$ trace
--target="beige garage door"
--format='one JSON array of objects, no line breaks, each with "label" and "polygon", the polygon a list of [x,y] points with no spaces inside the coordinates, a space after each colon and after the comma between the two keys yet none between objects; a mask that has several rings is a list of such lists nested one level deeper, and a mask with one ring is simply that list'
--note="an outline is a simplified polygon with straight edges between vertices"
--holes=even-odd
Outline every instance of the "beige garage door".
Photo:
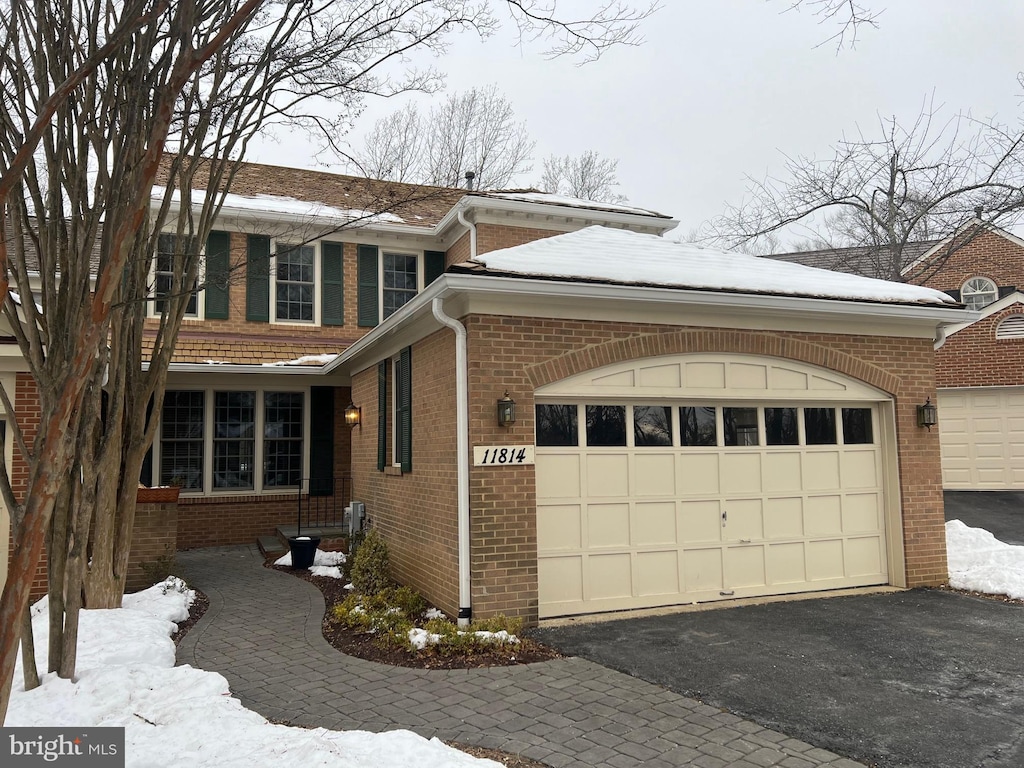
[{"label": "beige garage door", "polygon": [[1024,489],[1024,386],[940,390],[938,402],[943,481],[944,487],[950,489]]},{"label": "beige garage door", "polygon": [[[882,455],[878,405],[863,401],[879,393],[851,387],[842,392],[800,365],[751,359],[709,360],[693,357],[632,363],[634,369],[590,373],[588,380],[557,385],[586,395],[573,398],[538,396],[536,456],[540,613],[543,617],[888,583]],[[741,383],[773,399],[722,398],[723,392],[742,392]]]}]

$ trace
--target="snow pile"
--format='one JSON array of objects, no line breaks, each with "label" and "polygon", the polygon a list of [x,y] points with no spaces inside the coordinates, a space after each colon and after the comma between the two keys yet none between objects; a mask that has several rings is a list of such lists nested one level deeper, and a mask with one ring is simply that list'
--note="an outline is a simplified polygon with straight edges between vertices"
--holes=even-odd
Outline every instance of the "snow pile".
[{"label": "snow pile", "polygon": [[312,365],[323,365],[330,362],[335,359],[338,355],[337,353],[323,353],[325,354],[305,355],[295,359],[287,361],[279,361],[260,364],[264,367],[299,366]]},{"label": "snow pile", "polygon": [[[411,628],[408,633],[410,645],[421,651],[428,646],[441,642],[442,635],[430,632],[421,628]],[[474,634],[481,642],[499,644],[519,644],[518,636],[510,634],[504,630],[496,632],[478,631],[471,633],[459,631],[458,635]]]},{"label": "snow pile", "polygon": [[984,593],[1005,595],[1015,599],[1024,599],[1024,546],[1009,545],[996,539],[991,533],[983,529],[969,527],[959,520],[952,520],[945,523],[950,587]]},{"label": "snow pile", "polygon": [[[165,618],[178,613],[188,593],[167,582],[125,599],[131,608],[81,611],[77,682],[59,679],[55,674],[45,674],[45,654],[41,659],[41,687],[25,693],[18,669],[5,726],[66,727],[110,726],[126,728],[126,766],[176,766],[234,768],[280,764],[340,768],[500,768],[498,763],[471,757],[434,739],[428,740],[405,730],[380,734],[296,728],[272,724],[231,696],[227,682],[221,675],[185,666],[174,667],[174,646],[169,637],[176,625]],[[46,604],[33,608],[37,649],[45,649]]]},{"label": "snow pile", "polygon": [[804,265],[675,242],[658,236],[596,226],[592,227],[478,255],[473,261],[500,272],[537,276],[649,286],[715,290],[889,303],[909,303],[931,305],[956,305],[948,294],[933,289],[809,267]]},{"label": "snow pile", "polygon": [[[326,551],[317,549],[314,556],[313,567],[335,567],[344,564],[346,560],[346,555],[341,552]],[[275,561],[273,565],[289,567],[292,565],[292,561],[291,552],[287,552]],[[341,578],[339,569],[338,574],[335,578]],[[327,573],[315,575],[332,575]]]}]

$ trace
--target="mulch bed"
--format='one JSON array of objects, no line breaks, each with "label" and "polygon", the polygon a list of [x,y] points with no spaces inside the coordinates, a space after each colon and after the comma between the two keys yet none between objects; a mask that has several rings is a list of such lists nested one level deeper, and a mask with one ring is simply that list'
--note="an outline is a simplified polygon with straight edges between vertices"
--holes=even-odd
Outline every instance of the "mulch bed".
[{"label": "mulch bed", "polygon": [[209,598],[202,592],[191,586],[195,593],[195,597],[189,611],[189,617],[184,621],[178,623],[176,632],[172,635],[172,639],[177,646],[194,625],[201,619],[209,607],[210,603]]},{"label": "mulch bed", "polygon": [[946,583],[935,588],[941,591],[951,592],[1002,603],[1015,605],[1024,606],[1024,599],[1018,599],[1009,597],[1005,595],[997,595],[953,588]]},{"label": "mulch bed", "polygon": [[513,647],[502,647],[450,655],[444,655],[428,650],[419,651],[382,647],[373,634],[350,629],[332,621],[332,607],[345,599],[349,593],[344,587],[345,580],[313,575],[307,570],[296,571],[289,567],[272,565],[275,558],[269,558],[265,566],[302,578],[317,587],[324,596],[326,607],[322,628],[325,639],[338,651],[362,659],[391,665],[423,669],[465,669],[498,666],[510,666],[540,662],[563,657],[557,651],[528,638],[520,638],[520,643]]}]

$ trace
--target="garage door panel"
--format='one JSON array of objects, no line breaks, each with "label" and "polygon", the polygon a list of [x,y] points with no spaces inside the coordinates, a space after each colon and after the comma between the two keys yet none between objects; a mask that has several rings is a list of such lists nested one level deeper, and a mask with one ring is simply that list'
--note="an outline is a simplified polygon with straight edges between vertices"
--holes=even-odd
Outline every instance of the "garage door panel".
[{"label": "garage door panel", "polygon": [[974,443],[974,455],[979,460],[994,459],[1000,459],[1004,458],[1004,444],[1001,442],[990,442],[979,439]]},{"label": "garage door panel", "polygon": [[764,548],[760,546],[728,547],[725,552],[725,585],[727,589],[758,587],[767,585]]},{"label": "garage door panel", "polygon": [[767,545],[767,567],[769,583],[774,585],[797,584],[807,581],[805,562],[805,546],[803,542],[791,542],[791,543]]},{"label": "garage door panel", "polygon": [[720,492],[719,480],[720,476],[720,456],[716,453],[693,453],[688,452],[680,454],[677,458],[677,493],[681,496],[699,496],[703,497],[712,496],[718,496]]},{"label": "garage door panel", "polygon": [[720,480],[721,493],[728,495],[751,493],[758,493],[762,492],[760,453],[723,453],[721,457],[721,464],[722,468]]},{"label": "garage door panel", "polygon": [[873,450],[855,451],[846,450],[841,456],[842,487],[846,489],[863,488],[873,488],[880,485],[877,473],[877,452]]},{"label": "garage door panel", "polygon": [[681,524],[680,529],[680,544],[687,544],[713,542],[721,541],[722,533],[721,506],[718,500],[706,501],[684,501],[679,503]]},{"label": "garage door panel", "polygon": [[725,386],[725,364],[712,362],[693,362],[684,364],[684,385],[688,388],[698,390],[723,390]]},{"label": "garage door panel", "polygon": [[799,491],[803,486],[801,453],[797,452],[765,454],[763,462],[764,472],[764,491],[768,493]]},{"label": "garage door panel", "polygon": [[560,455],[549,455],[544,456],[543,461],[536,462],[535,471],[538,498],[542,499],[581,498],[581,458],[578,454]]},{"label": "garage door panel", "polygon": [[539,559],[538,563],[539,601],[543,604],[554,604],[566,602],[578,602],[584,600],[583,581],[583,556],[550,557]]},{"label": "garage door panel", "polygon": [[640,369],[639,374],[639,386],[643,388],[679,388],[682,384],[682,375],[679,363],[666,365],[647,366]]},{"label": "garage door panel", "polygon": [[845,572],[845,564],[843,539],[832,539],[806,542],[806,556],[808,581],[843,579]]},{"label": "garage door panel", "polygon": [[763,504],[761,499],[727,499],[724,504],[726,516],[722,530],[727,541],[761,541],[764,537]]},{"label": "garage door panel", "polygon": [[583,547],[582,528],[582,508],[580,504],[574,505],[550,505],[538,506],[537,514],[538,534],[538,541],[543,543],[544,551],[561,550],[578,550]]},{"label": "garage door panel", "polygon": [[645,453],[634,456],[635,478],[635,495],[640,497],[647,496],[672,496],[676,493],[675,482],[675,457],[672,453],[662,454],[651,454]]},{"label": "garage door panel", "polygon": [[587,556],[586,567],[586,582],[587,590],[586,599],[597,600],[632,596],[632,585],[631,558],[629,554],[623,554],[592,555]]},{"label": "garage door panel", "polygon": [[630,507],[628,503],[609,504],[589,503],[587,507],[587,540],[586,545],[592,548],[615,548],[628,547],[630,543]]},{"label": "garage door panel", "polygon": [[790,497],[788,498],[774,498],[766,499],[764,503],[764,534],[766,539],[786,539],[803,538],[804,534],[803,519],[803,497]]},{"label": "garage door panel", "polygon": [[586,494],[591,497],[627,497],[630,492],[629,484],[628,457],[626,453],[621,454],[591,454],[586,456]]},{"label": "garage door panel", "polygon": [[869,494],[850,494],[844,498],[842,508],[842,531],[846,534],[862,533],[880,530],[882,522],[879,515],[880,507],[880,501],[879,494],[871,493]]},{"label": "garage door panel", "polygon": [[679,554],[676,550],[669,551],[641,552],[636,555],[637,589],[638,596],[667,595],[676,594],[682,591],[684,587],[680,581]]},{"label": "garage door panel", "polygon": [[955,418],[943,418],[940,423],[940,436],[944,487],[951,489],[1023,489],[1024,481],[1016,466],[1024,456],[1024,387],[999,387],[987,389],[943,390],[939,391],[939,412]]},{"label": "garage door panel", "polygon": [[805,488],[809,490],[837,490],[841,487],[839,465],[839,455],[838,451],[815,450],[804,454],[804,468]]},{"label": "garage door panel", "polygon": [[808,496],[804,505],[804,525],[805,535],[809,537],[817,537],[842,534],[842,498],[837,495]]},{"label": "garage door panel", "polygon": [[675,501],[665,502],[637,502],[634,507],[633,523],[634,537],[635,544],[640,546],[667,544],[677,545],[679,538],[677,528],[677,509]]},{"label": "garage door panel", "polygon": [[692,549],[685,551],[683,556],[684,568],[684,584],[686,592],[702,592],[710,590],[720,590],[724,588],[723,573],[723,551],[719,548],[712,549]]},{"label": "garage door panel", "polygon": [[883,571],[882,565],[883,551],[881,537],[873,537],[851,538],[846,540],[845,551],[847,566],[846,570],[848,576],[863,576],[879,574]]}]

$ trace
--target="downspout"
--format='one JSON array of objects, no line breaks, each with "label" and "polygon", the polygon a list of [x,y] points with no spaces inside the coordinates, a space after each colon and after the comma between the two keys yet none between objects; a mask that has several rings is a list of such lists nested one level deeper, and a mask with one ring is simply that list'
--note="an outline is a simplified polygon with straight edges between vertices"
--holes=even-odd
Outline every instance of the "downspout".
[{"label": "downspout", "polygon": [[934,341],[933,350],[938,351],[943,346],[947,339],[947,336],[944,324],[943,326],[938,326],[936,330],[936,337]]},{"label": "downspout", "polygon": [[[455,331],[456,349],[456,395],[457,481],[458,558],[459,597],[458,626],[465,627],[469,626],[472,616],[471,597],[470,541],[469,431],[468,369],[467,364],[467,332],[462,323],[443,312],[443,298],[437,297],[432,300],[432,312],[437,321]],[[475,254],[475,229],[472,229],[472,247]]]},{"label": "downspout", "polygon": [[476,224],[470,221],[466,218],[464,209],[460,207],[457,212],[457,218],[460,224],[468,228],[470,233],[470,259],[475,259],[477,255],[477,231]]}]

